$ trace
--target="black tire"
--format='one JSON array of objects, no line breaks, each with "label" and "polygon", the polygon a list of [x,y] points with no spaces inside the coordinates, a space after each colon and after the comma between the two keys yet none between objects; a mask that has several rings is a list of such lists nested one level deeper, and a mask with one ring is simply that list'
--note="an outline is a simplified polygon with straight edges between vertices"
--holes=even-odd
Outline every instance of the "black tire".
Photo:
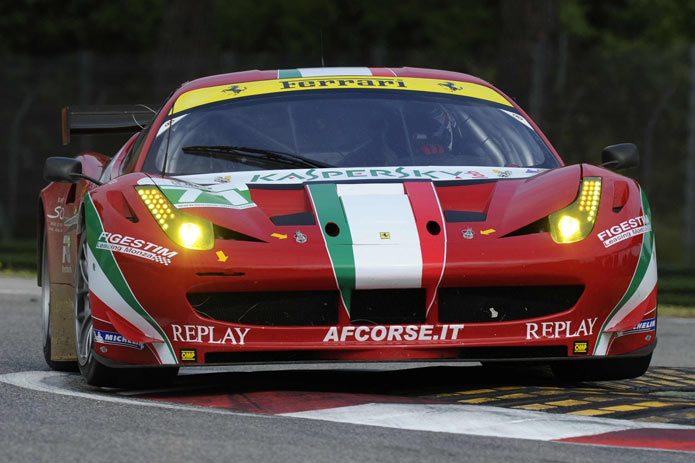
[{"label": "black tire", "polygon": [[568,381],[600,381],[629,379],[638,377],[644,374],[647,370],[651,361],[652,355],[651,353],[645,356],[625,358],[611,358],[591,359],[560,362],[551,365],[551,369],[556,378]]},{"label": "black tire", "polygon": [[43,233],[41,261],[41,292],[42,328],[43,350],[44,358],[50,369],[57,371],[66,371],[73,372],[78,371],[77,361],[53,361],[51,358],[51,346],[52,340],[51,336],[50,309],[51,292],[50,287],[50,274],[49,269],[46,230],[44,229]]},{"label": "black tire", "polygon": [[83,232],[79,240],[78,256],[75,283],[75,296],[74,300],[75,316],[75,344],[79,370],[87,383],[94,386],[113,387],[142,387],[156,385],[161,385],[171,382],[178,374],[178,367],[134,368],[112,368],[101,363],[94,352],[94,341],[89,292],[86,252],[86,232]]}]

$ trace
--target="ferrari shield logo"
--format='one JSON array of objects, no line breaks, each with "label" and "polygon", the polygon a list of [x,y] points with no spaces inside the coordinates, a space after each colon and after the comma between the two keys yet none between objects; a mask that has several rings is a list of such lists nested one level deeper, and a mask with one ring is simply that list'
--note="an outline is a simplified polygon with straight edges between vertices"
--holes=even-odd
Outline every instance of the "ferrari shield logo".
[{"label": "ferrari shield logo", "polygon": [[390,232],[380,232],[380,237],[382,240],[386,239],[390,239]]}]

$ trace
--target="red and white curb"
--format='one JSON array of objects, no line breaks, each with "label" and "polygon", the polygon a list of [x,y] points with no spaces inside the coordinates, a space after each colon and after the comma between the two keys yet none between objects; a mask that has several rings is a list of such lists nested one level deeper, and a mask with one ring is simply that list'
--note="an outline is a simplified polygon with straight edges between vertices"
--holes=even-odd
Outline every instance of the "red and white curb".
[{"label": "red and white curb", "polygon": [[191,395],[184,390],[179,397],[174,390],[167,390],[167,397],[145,397],[145,392],[137,398],[120,395],[114,391],[96,389],[92,392],[74,390],[75,375],[56,372],[22,372],[0,375],[0,382],[37,391],[110,402],[221,414],[246,415],[255,411],[254,417],[272,418],[277,416],[410,430],[521,439],[683,451],[695,451],[695,427],[662,423],[633,421],[575,415],[555,414],[478,405],[444,404],[425,399],[359,394],[283,391],[267,391],[242,394],[205,394]]}]

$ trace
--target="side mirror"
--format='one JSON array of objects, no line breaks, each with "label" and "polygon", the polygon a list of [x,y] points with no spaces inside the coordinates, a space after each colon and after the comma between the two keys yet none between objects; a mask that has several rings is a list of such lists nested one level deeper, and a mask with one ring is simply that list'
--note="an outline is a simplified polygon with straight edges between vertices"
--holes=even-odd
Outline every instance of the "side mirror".
[{"label": "side mirror", "polygon": [[77,183],[81,179],[85,179],[100,186],[103,183],[82,174],[82,167],[81,162],[76,159],[61,157],[51,157],[46,160],[44,165],[43,176],[46,181],[64,183]]},{"label": "side mirror", "polygon": [[621,144],[611,145],[604,148],[601,155],[602,162],[601,166],[615,171],[622,170],[639,166],[639,151],[636,145],[631,143],[623,143]]},{"label": "side mirror", "polygon": [[59,157],[51,157],[46,160],[44,165],[43,176],[45,180],[51,182],[72,183],[76,183],[81,179],[74,174],[82,174],[82,167],[81,162],[73,158]]}]

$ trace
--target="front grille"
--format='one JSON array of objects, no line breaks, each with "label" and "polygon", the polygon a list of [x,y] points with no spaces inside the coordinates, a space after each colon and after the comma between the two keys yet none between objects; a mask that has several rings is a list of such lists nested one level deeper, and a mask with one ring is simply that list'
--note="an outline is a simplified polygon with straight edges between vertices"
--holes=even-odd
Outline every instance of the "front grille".
[{"label": "front grille", "polygon": [[439,321],[443,323],[464,323],[497,322],[529,319],[559,313],[570,309],[576,304],[585,289],[583,285],[566,285],[564,286],[537,286],[441,288],[438,293]]},{"label": "front grille", "polygon": [[401,324],[424,323],[426,319],[425,296],[425,290],[420,288],[413,289],[395,289],[361,290],[353,291],[350,310],[351,323],[355,325],[369,325],[376,324],[380,325]]},{"label": "front grille", "polygon": [[214,320],[233,323],[268,326],[328,326],[337,324],[338,318],[338,291],[307,291],[303,292],[237,292],[215,293],[187,293],[188,300],[194,310],[202,317]]}]

